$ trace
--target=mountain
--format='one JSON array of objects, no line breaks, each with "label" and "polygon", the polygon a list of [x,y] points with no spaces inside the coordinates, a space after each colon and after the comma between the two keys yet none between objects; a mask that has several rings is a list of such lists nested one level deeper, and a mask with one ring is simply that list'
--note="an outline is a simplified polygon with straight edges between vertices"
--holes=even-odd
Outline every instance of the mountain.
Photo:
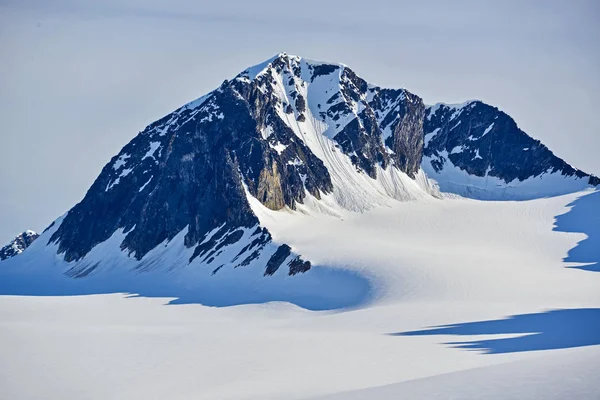
[{"label": "mountain", "polygon": [[436,180],[443,191],[481,199],[526,199],[563,194],[581,190],[589,185],[598,186],[600,180],[575,168],[556,156],[538,140],[534,139],[518,128],[516,122],[509,116],[496,108],[479,101],[471,101],[456,105],[449,105],[441,103],[427,107],[424,128],[425,148],[422,166],[428,176]]},{"label": "mountain", "polygon": [[20,254],[32,244],[39,236],[35,231],[28,230],[18,235],[6,245],[0,249],[0,261],[13,257]]},{"label": "mountain", "polygon": [[283,53],[246,70],[208,94],[187,104],[146,127],[105,166],[80,203],[46,229],[39,242],[22,262],[39,265],[50,263],[70,277],[84,277],[105,270],[162,271],[183,273],[185,282],[205,275],[219,277],[243,270],[253,276],[295,276],[315,268],[290,246],[275,239],[259,219],[257,209],[337,215],[346,210],[358,212],[399,200],[444,197],[437,189],[480,198],[529,198],[563,193],[599,183],[597,179],[577,170],[552,154],[547,148],[518,129],[510,117],[495,108],[477,101],[458,106],[442,105],[426,106],[422,99],[404,89],[388,89],[369,84],[345,65],[318,62]]}]

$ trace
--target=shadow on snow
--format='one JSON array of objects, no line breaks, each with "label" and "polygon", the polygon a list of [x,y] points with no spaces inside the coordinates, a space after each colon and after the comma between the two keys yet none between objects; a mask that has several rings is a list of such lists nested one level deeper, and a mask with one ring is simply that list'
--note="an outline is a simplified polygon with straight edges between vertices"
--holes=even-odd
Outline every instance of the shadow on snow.
[{"label": "shadow on snow", "polygon": [[479,340],[452,342],[444,343],[456,348],[472,350],[479,350],[486,354],[495,354],[569,348],[596,345],[600,345],[600,309],[596,308],[586,309],[561,309],[538,313],[517,315],[504,319],[462,323],[431,328],[422,330],[394,333],[390,336],[419,336],[442,335],[458,335],[463,336],[480,335],[523,334],[516,337],[508,337]]},{"label": "shadow on snow", "polygon": [[596,191],[580,197],[568,205],[572,207],[567,213],[559,215],[555,218],[555,223],[554,230],[561,232],[570,232],[585,233],[587,237],[579,242],[576,247],[571,249],[563,260],[565,262],[581,263],[587,265],[568,267],[581,269],[589,271],[600,272],[600,191]]},{"label": "shadow on snow", "polygon": [[290,277],[284,274],[267,277],[259,276],[252,276],[241,269],[233,271],[227,276],[191,276],[183,274],[146,272],[142,273],[119,273],[111,271],[78,279],[70,278],[58,272],[42,268],[27,269],[11,268],[0,269],[0,295],[45,296],[67,296],[120,293],[129,294],[133,297],[154,297],[175,298],[167,304],[201,304],[207,306],[220,307],[281,301],[288,302],[309,310],[331,310],[353,308],[368,302],[371,295],[371,284],[367,279],[350,271],[321,267],[314,267],[306,273]]}]

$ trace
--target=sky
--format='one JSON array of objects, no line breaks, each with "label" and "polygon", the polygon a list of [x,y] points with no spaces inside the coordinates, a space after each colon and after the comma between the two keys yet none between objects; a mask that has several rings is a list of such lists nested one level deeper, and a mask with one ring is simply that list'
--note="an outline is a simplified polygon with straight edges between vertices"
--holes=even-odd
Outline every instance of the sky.
[{"label": "sky", "polygon": [[66,0],[0,0],[0,244],[26,229],[41,230],[81,200],[105,164],[144,127],[187,102],[209,92],[244,69],[283,51],[313,59],[345,63],[368,82],[390,88],[402,87],[422,97],[428,105],[439,101],[454,103],[478,98],[512,115],[520,127],[577,168],[600,176],[600,119],[597,114],[600,95],[600,2],[579,0],[565,1],[464,1],[272,1],[112,0],[98,1]]}]

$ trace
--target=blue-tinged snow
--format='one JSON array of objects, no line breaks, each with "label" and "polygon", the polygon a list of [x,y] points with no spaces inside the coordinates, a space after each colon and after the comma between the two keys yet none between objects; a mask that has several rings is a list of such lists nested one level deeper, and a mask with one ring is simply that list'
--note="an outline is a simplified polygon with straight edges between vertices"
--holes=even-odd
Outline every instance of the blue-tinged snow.
[{"label": "blue-tinged snow", "polygon": [[154,142],[150,142],[150,148],[142,158],[142,160],[146,159],[147,158],[151,158],[155,159],[160,156],[162,149],[161,150],[157,156],[155,157],[156,151],[160,148],[161,144],[161,142],[157,141],[152,141]]},{"label": "blue-tinged snow", "polygon": [[481,136],[482,137],[483,137],[490,132],[493,128],[495,123],[493,121],[485,130]]}]

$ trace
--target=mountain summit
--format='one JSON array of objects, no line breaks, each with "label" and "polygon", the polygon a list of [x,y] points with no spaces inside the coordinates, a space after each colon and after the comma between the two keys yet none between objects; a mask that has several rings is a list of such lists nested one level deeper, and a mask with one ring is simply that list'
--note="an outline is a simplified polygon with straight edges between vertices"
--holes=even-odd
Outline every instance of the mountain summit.
[{"label": "mountain summit", "polygon": [[20,254],[32,244],[39,236],[35,231],[28,230],[18,235],[6,245],[0,249],[0,261],[13,257]]},{"label": "mountain summit", "polygon": [[81,202],[52,224],[29,253],[28,263],[52,263],[70,277],[83,277],[108,269],[143,271],[173,271],[185,266],[186,273],[217,278],[243,270],[254,276],[292,276],[308,272],[313,265],[289,246],[274,239],[257,217],[257,209],[336,214],[337,210],[363,211],[393,201],[442,196],[437,188],[470,197],[498,199],[529,198],[561,194],[598,184],[598,180],[572,167],[522,131],[508,115],[477,100],[460,105],[425,105],[420,97],[403,89],[386,89],[368,83],[345,65],[319,62],[282,53],[223,82],[219,88],[187,104],[146,127],[106,165]]}]

